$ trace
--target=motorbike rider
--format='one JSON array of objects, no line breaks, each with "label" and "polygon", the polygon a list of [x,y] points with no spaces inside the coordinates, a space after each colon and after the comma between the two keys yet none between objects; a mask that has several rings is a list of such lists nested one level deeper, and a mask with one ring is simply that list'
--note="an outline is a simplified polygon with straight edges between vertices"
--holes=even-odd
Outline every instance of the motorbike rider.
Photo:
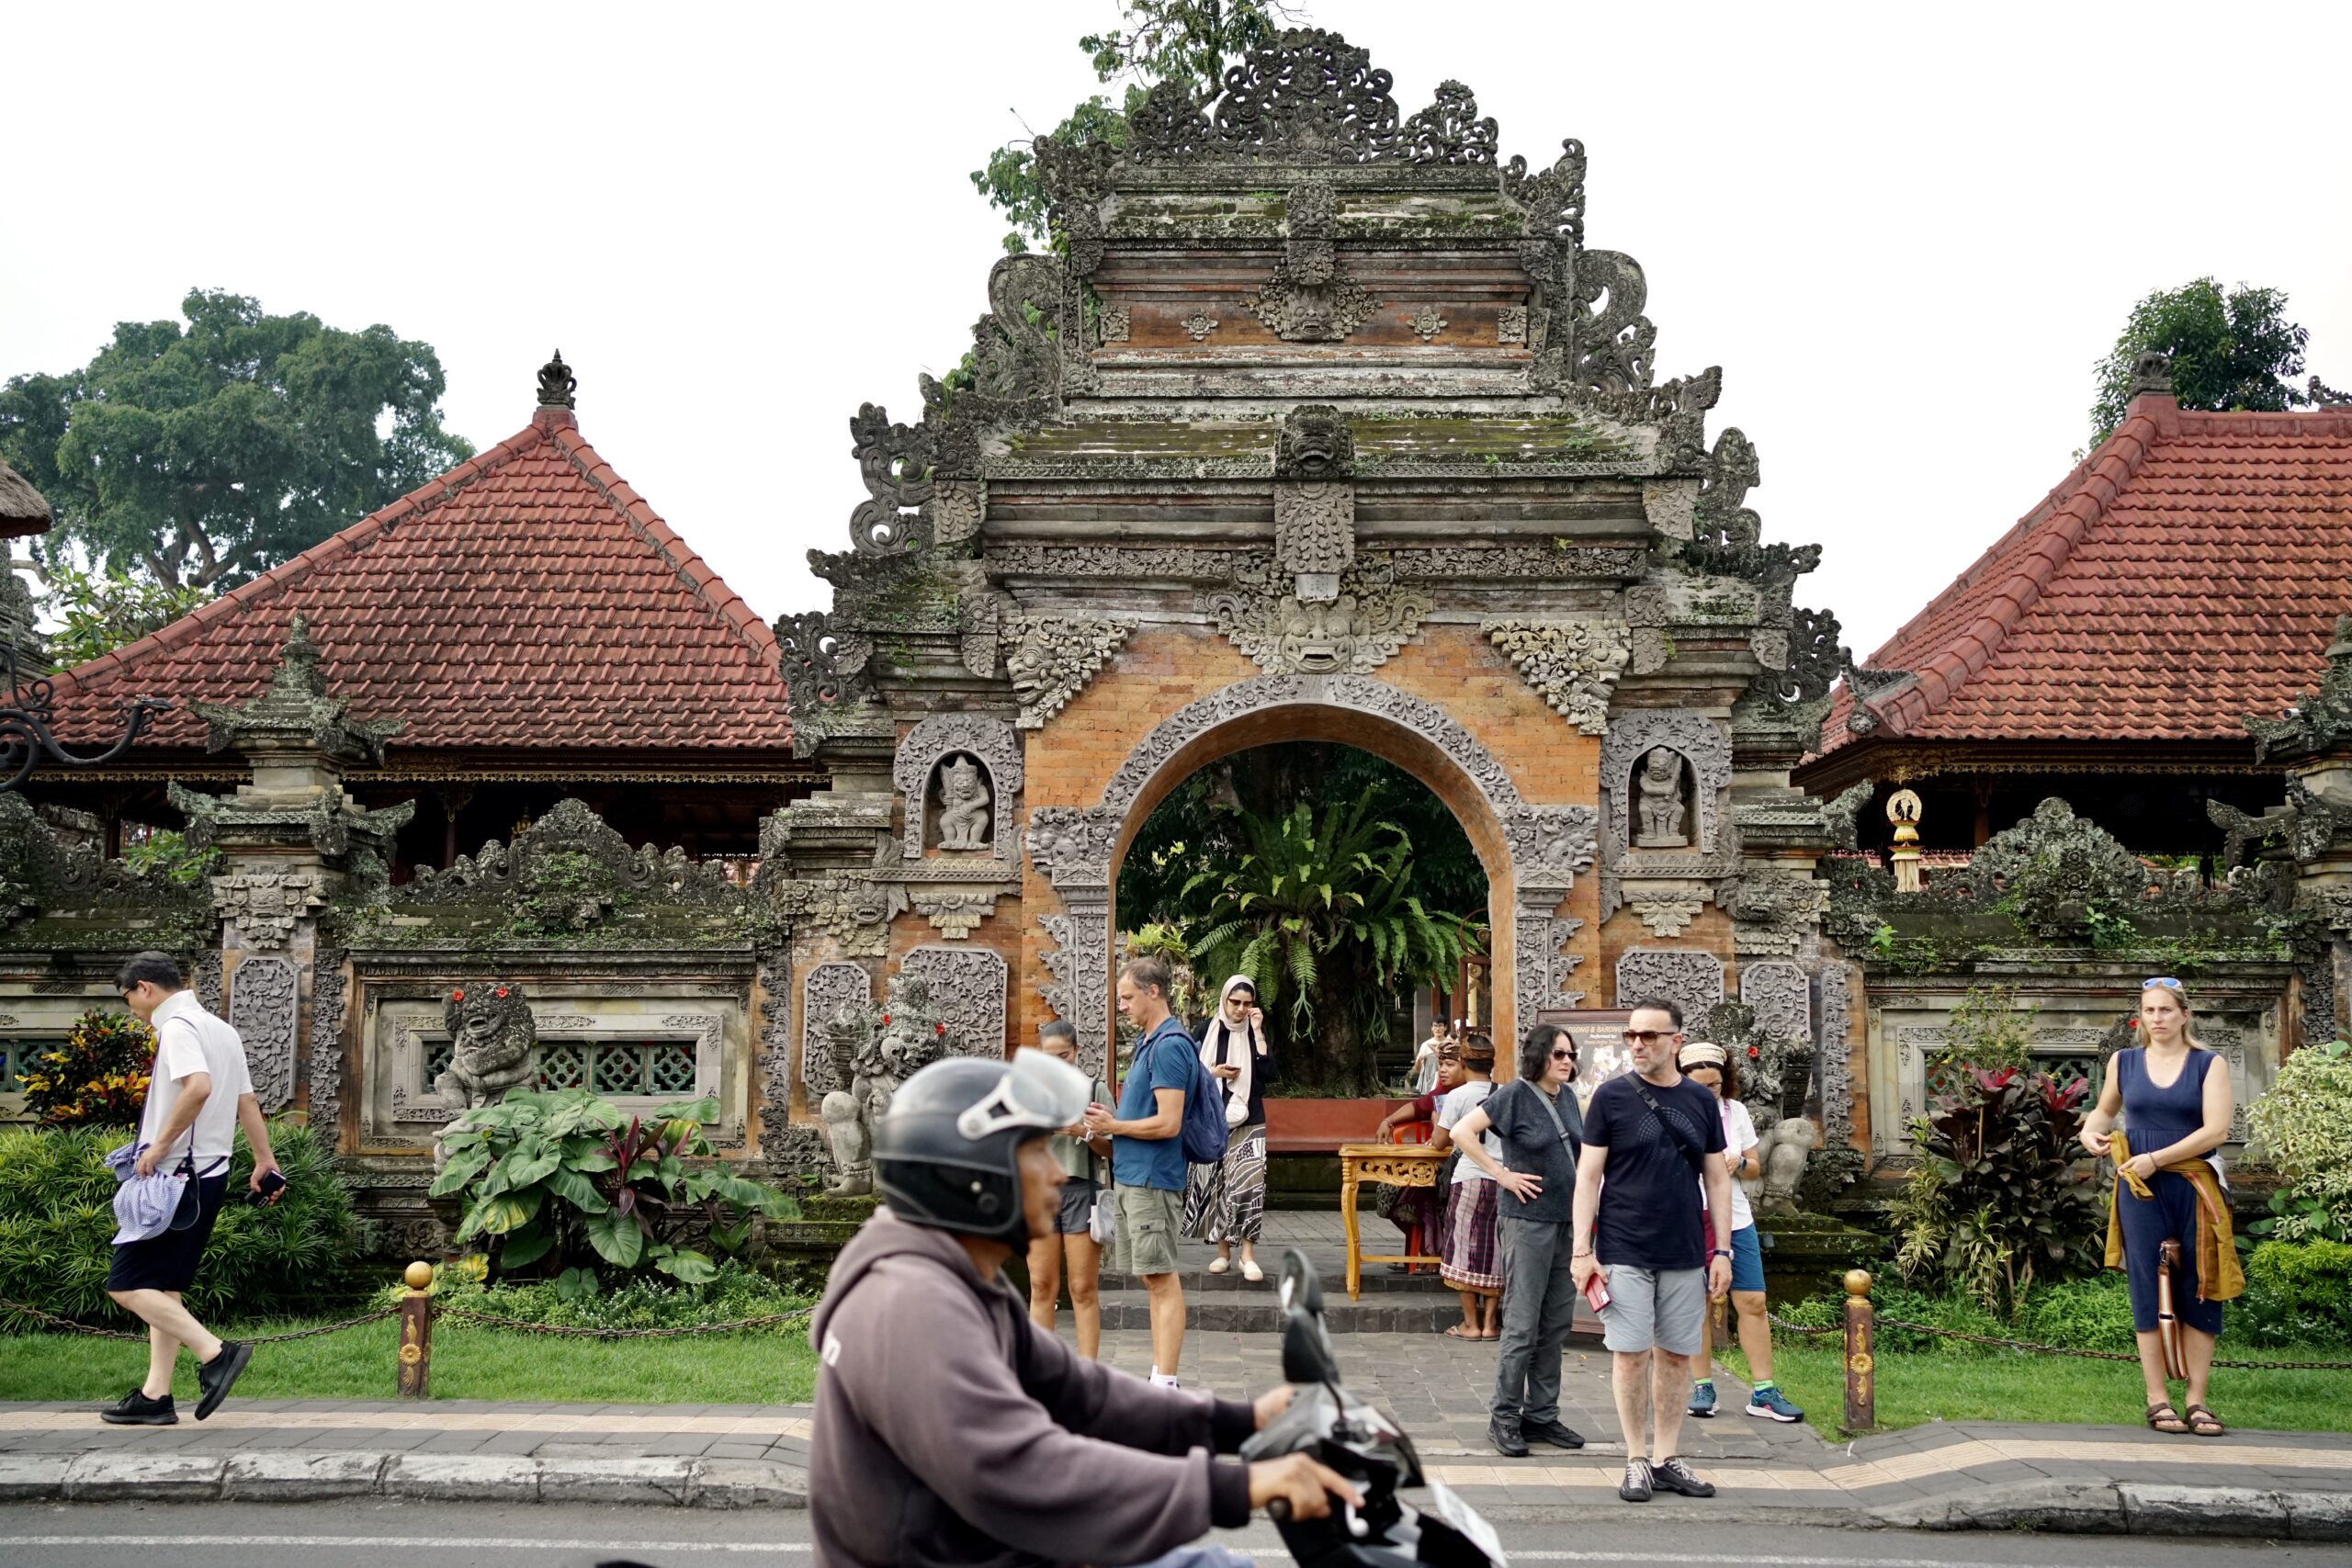
[{"label": "motorbike rider", "polygon": [[1063,1174],[1047,1140],[1081,1122],[1092,1087],[1082,1071],[1038,1051],[1022,1049],[1011,1062],[960,1059],[933,1063],[908,1079],[876,1128],[872,1157],[883,1203],[837,1258],[810,1330],[820,1359],[808,1488],[817,1565],[1099,1564],[1220,1565],[1249,1561],[1216,1547],[1187,1547],[1212,1528],[1240,1528],[1258,1508],[1282,1500],[1298,1518],[1327,1516],[1333,1495],[1361,1504],[1349,1480],[1299,1453],[1250,1464],[1220,1460],[1290,1405],[1287,1385],[1246,1404],[1162,1387],[1081,1358],[1029,1317],[1027,1303],[1000,1273],[1004,1262],[1054,1226]]}]

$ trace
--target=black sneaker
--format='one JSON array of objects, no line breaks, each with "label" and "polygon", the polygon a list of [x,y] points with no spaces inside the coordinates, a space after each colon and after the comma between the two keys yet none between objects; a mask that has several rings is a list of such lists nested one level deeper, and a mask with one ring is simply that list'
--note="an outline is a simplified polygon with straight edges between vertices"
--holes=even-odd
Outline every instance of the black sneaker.
[{"label": "black sneaker", "polygon": [[1703,1498],[1714,1496],[1716,1489],[1713,1484],[1698,1477],[1679,1455],[1657,1461],[1650,1468],[1652,1480],[1657,1488],[1673,1492],[1688,1497]]},{"label": "black sneaker", "polygon": [[1621,1499],[1630,1502],[1645,1502],[1652,1499],[1653,1494],[1650,1467],[1643,1459],[1629,1459],[1618,1493]]},{"label": "black sneaker", "polygon": [[140,1389],[134,1388],[115,1404],[99,1411],[102,1421],[116,1425],[166,1426],[177,1424],[178,1418],[170,1393],[152,1400]]},{"label": "black sneaker", "polygon": [[1527,1457],[1531,1450],[1522,1434],[1519,1423],[1498,1416],[1491,1418],[1487,1432],[1488,1440],[1503,1456],[1515,1458]]},{"label": "black sneaker", "polygon": [[202,1395],[195,1412],[196,1420],[204,1421],[218,1408],[253,1358],[253,1347],[247,1343],[223,1341],[220,1351],[210,1360],[200,1364],[197,1371]]},{"label": "black sneaker", "polygon": [[1555,1419],[1551,1421],[1538,1423],[1521,1422],[1521,1429],[1523,1438],[1532,1441],[1542,1441],[1563,1449],[1578,1450],[1584,1446],[1586,1440],[1574,1429]]}]

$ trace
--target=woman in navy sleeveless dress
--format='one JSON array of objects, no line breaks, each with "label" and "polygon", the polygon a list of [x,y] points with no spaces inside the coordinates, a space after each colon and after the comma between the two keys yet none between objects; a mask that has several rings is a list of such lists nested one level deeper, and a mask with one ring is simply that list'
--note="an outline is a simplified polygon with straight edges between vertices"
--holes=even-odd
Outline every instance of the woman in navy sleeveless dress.
[{"label": "woman in navy sleeveless dress", "polygon": [[[2098,1106],[2085,1120],[2084,1145],[2103,1156],[2120,1111],[2135,1173],[2147,1182],[2152,1195],[2142,1200],[2119,1179],[2116,1202],[2151,1426],[2160,1431],[2220,1435],[2222,1425],[2206,1406],[2210,1370],[2223,1315],[2222,1303],[2198,1298],[2198,1190],[2188,1179],[2161,1168],[2210,1155],[2226,1141],[2233,1107],[2228,1072],[2216,1054],[2193,1042],[2188,998],[2177,980],[2166,978],[2143,984],[2139,1025],[2143,1045],[2119,1051],[2113,1055]],[[2158,1320],[2159,1249],[2166,1239],[2178,1239],[2183,1257],[2175,1277],[2172,1302],[2187,1371],[2186,1420],[2170,1406]]]}]

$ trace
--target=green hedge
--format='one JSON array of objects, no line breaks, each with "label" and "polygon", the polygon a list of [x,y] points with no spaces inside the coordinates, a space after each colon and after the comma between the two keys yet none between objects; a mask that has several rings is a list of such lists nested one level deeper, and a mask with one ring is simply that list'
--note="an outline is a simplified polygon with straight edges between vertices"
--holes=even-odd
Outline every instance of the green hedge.
[{"label": "green hedge", "polygon": [[[85,1323],[120,1326],[133,1322],[105,1293],[116,1224],[112,1205],[116,1184],[103,1156],[132,1134],[120,1128],[40,1128],[0,1130],[0,1297]],[[355,1236],[347,1193],[322,1145],[307,1129],[288,1124],[272,1127],[272,1145],[290,1186],[277,1204],[264,1208],[244,1203],[253,1161],[241,1134],[232,1156],[228,1196],[187,1301],[198,1316],[229,1321],[317,1310],[347,1281]],[[34,1323],[0,1306],[0,1330],[30,1329]]]},{"label": "green hedge", "polygon": [[[713,1280],[696,1286],[656,1277],[638,1277],[607,1288],[578,1270],[560,1280],[485,1284],[469,1275],[464,1259],[447,1267],[433,1290],[440,1304],[533,1323],[591,1328],[672,1328],[714,1325],[786,1313],[811,1304],[811,1298],[795,1292],[735,1258],[720,1260]],[[765,1327],[764,1332],[806,1338],[808,1325],[805,1318]],[[397,1284],[384,1288],[375,1304],[381,1307],[396,1306],[406,1291]]]}]

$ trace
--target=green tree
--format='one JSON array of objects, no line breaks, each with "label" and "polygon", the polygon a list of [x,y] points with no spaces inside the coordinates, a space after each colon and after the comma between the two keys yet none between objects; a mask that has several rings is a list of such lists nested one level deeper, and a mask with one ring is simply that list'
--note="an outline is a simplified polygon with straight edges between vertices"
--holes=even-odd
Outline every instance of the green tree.
[{"label": "green tree", "polygon": [[1319,813],[1305,801],[1276,816],[1236,812],[1246,848],[1238,859],[1193,874],[1182,893],[1192,911],[1183,922],[1192,952],[1206,974],[1250,976],[1269,1015],[1284,1018],[1294,1047],[1282,1075],[1287,1083],[1346,1094],[1366,1093],[1376,1086],[1375,1053],[1386,1041],[1388,1017],[1400,987],[1454,977],[1464,954],[1478,946],[1481,926],[1456,914],[1428,908],[1415,893],[1412,841],[1402,827],[1378,818],[1378,791],[1365,791],[1351,801],[1335,800]]},{"label": "green tree", "polygon": [[[1215,93],[1229,62],[1304,21],[1304,12],[1279,0],[1133,0],[1121,6],[1118,28],[1078,39],[1101,84],[1125,83],[1125,92],[1115,107],[1107,95],[1096,94],[1079,103],[1051,134],[1070,145],[1125,146],[1128,118],[1153,85],[1181,80],[1204,100]],[[970,179],[991,206],[1005,212],[1014,226],[1003,243],[1008,254],[1045,248],[1049,243],[1045,191],[1037,177],[1029,141],[1015,140],[998,149]]]},{"label": "green tree", "polygon": [[166,589],[227,588],[285,560],[470,455],[472,447],[440,423],[445,376],[434,349],[378,324],[356,333],[330,327],[310,313],[268,314],[252,299],[198,288],[183,300],[184,321],[119,322],[110,342],[84,368],[63,375],[18,375],[0,389],[0,455],[45,494],[57,513],[58,526],[40,547],[51,557],[78,545],[105,570],[144,577]]},{"label": "green tree", "polygon": [[214,596],[202,587],[168,585],[119,570],[85,570],[62,561],[40,570],[47,588],[42,607],[59,626],[46,640],[53,670],[66,671],[144,637]]},{"label": "green tree", "polygon": [[2341,397],[2313,377],[2307,389],[2298,389],[2290,378],[2303,374],[2308,330],[2284,317],[2287,297],[2281,290],[2240,283],[2226,291],[2210,276],[2175,288],[2154,290],[2136,304],[2114,345],[2096,366],[2097,396],[2091,413],[2095,444],[2105,440],[2123,420],[2135,358],[2144,351],[2159,351],[2171,355],[2171,378],[2181,407],[2199,410],[2278,412]]}]

